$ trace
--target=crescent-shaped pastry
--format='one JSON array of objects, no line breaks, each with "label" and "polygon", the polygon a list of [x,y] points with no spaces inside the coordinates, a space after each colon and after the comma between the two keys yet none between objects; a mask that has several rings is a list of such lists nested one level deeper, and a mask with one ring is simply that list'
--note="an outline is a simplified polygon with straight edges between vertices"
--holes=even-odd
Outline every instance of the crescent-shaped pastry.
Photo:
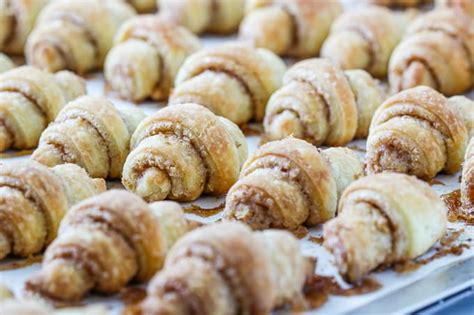
[{"label": "crescent-shaped pastry", "polygon": [[139,314],[200,314],[204,315],[219,314],[270,314],[273,309],[291,302],[301,294],[305,280],[313,271],[309,262],[300,252],[297,239],[287,231],[270,230],[262,232],[253,232],[242,223],[218,223],[193,230],[180,239],[171,250],[166,260],[164,269],[154,277],[148,289],[148,295],[137,310]]},{"label": "crescent-shaped pastry", "polygon": [[176,80],[176,86],[170,98],[170,104],[195,103],[205,106],[216,114],[227,118],[237,124],[243,124],[252,119],[260,122],[263,118],[266,104],[271,94],[280,87],[283,75],[286,69],[284,62],[277,56],[265,49],[255,49],[245,45],[232,43],[233,44],[225,44],[200,51],[190,56],[185,62],[179,71]]},{"label": "crescent-shaped pastry", "polygon": [[400,92],[386,100],[377,110],[372,121],[367,142],[367,173],[376,173],[384,171],[388,171],[411,174],[423,179],[430,179],[435,177],[439,172],[454,173],[459,170],[463,159],[468,139],[468,130],[459,109],[454,106],[442,95],[429,87],[422,86]]},{"label": "crescent-shaped pastry", "polygon": [[182,104],[165,108],[146,118],[140,123],[132,137],[131,144],[131,152],[126,161],[123,169],[122,182],[127,189],[134,192],[148,201],[162,200],[166,198],[181,201],[189,201],[197,199],[202,193],[218,195],[225,194],[238,178],[241,167],[247,156],[247,145],[245,137],[237,126],[227,119],[215,115],[205,107],[195,104]]},{"label": "crescent-shaped pastry", "polygon": [[91,289],[106,294],[116,293],[132,280],[145,281],[149,279],[162,267],[166,253],[176,238],[187,232],[189,227],[180,206],[169,202],[157,203],[149,205],[136,195],[123,190],[112,190],[83,201],[69,210],[61,225],[57,239],[46,250],[41,271],[28,280],[26,286],[27,290],[55,300],[68,301],[78,301]]},{"label": "crescent-shaped pastry", "polygon": [[468,146],[466,151],[465,160],[463,166],[461,186],[461,199],[464,212],[471,216],[474,216],[474,138],[471,138]]},{"label": "crescent-shaped pastry", "polygon": [[86,172],[78,166],[70,164],[49,168],[33,161],[28,160],[0,165],[0,260],[11,254],[21,257],[27,257],[40,252],[55,239],[59,225],[69,207],[82,200],[106,190],[105,182],[101,179],[91,179]]},{"label": "crescent-shaped pastry", "polygon": [[192,53],[198,50],[200,45],[197,37],[186,29],[168,21],[157,15],[143,15],[130,19],[121,26],[115,38],[115,46],[107,55],[104,72],[108,86],[122,98],[131,101],[138,102],[149,97],[155,100],[162,100],[167,98],[174,83],[177,72],[186,58]]},{"label": "crescent-shaped pastry", "polygon": [[321,50],[321,56],[332,60],[336,65],[345,70],[350,69],[363,69],[367,71],[372,75],[379,78],[384,78],[387,74],[389,59],[393,50],[402,38],[406,28],[415,15],[413,11],[403,13],[392,11],[386,8],[374,6],[369,6],[346,12],[337,18],[331,27],[331,31]]},{"label": "crescent-shaped pastry", "polygon": [[245,0],[221,0],[217,1],[213,0],[159,0],[160,13],[170,20],[187,28],[192,32],[198,34],[205,32],[217,34],[228,34],[236,31],[243,16],[244,12],[244,6]]},{"label": "crescent-shaped pastry", "polygon": [[24,46],[27,38],[34,26],[38,15],[42,8],[47,4],[49,0],[0,0],[0,51],[9,54],[23,54]]},{"label": "crescent-shaped pastry", "polygon": [[38,147],[33,153],[32,158],[41,163],[51,167],[58,164],[71,163],[81,166],[93,177],[106,178],[120,178],[125,160],[129,152],[130,138],[136,128],[145,115],[140,109],[117,110],[113,104],[104,97],[96,96],[83,96],[68,104],[61,111],[55,121],[48,126],[41,136]]},{"label": "crescent-shaped pastry", "polygon": [[247,13],[240,26],[239,33],[239,38],[256,46],[269,49],[279,55],[291,56],[301,58],[309,57],[317,55],[324,41],[328,35],[332,23],[338,15],[342,13],[342,7],[338,1],[328,0],[321,0],[317,1],[307,0],[273,0],[271,1],[251,1],[247,6]]},{"label": "crescent-shaped pastry", "polygon": [[382,264],[387,265],[397,262],[406,261],[417,257],[425,253],[438,240],[444,235],[447,223],[447,210],[444,204],[433,189],[427,183],[405,174],[383,173],[362,178],[350,184],[344,192],[339,203],[338,216],[323,226],[324,246],[334,255],[336,264],[343,277],[352,282],[356,282]]},{"label": "crescent-shaped pastry", "polygon": [[227,195],[224,218],[228,220],[236,220],[244,222],[256,229],[275,228],[282,228],[293,230],[304,224],[310,226],[327,221],[335,215],[338,198],[346,186],[363,174],[363,167],[361,162],[351,150],[344,148],[333,148],[321,151],[309,143],[295,138],[288,138],[283,140],[270,142],[260,147],[251,158],[247,160],[242,170],[239,181],[232,187]]},{"label": "crescent-shaped pastry", "polygon": [[10,148],[19,149],[28,149],[36,147],[41,134],[49,122],[53,121],[61,109],[67,102],[86,93],[84,80],[67,71],[62,71],[53,75],[31,66],[22,66],[0,74],[0,151],[4,151]]},{"label": "crescent-shaped pastry", "polygon": [[282,87],[273,94],[267,105],[264,121],[265,139],[270,140],[276,140],[291,136],[303,139],[316,145],[326,144],[330,146],[340,146],[346,144],[355,138],[362,138],[367,136],[371,119],[376,109],[383,101],[385,96],[377,81],[363,70],[353,70],[343,71],[334,65],[331,61],[324,59],[308,59],[295,64],[285,74]]},{"label": "crescent-shaped pastry", "polygon": [[420,85],[429,86],[446,95],[455,95],[460,94],[472,87],[474,80],[474,18],[458,10],[445,8],[431,11],[418,17],[408,28],[405,38],[400,43],[393,52],[389,64],[389,81],[392,91],[396,92]]},{"label": "crescent-shaped pastry", "polygon": [[132,7],[122,1],[70,0],[56,0],[50,2],[42,11],[35,27],[26,42],[25,53],[28,64],[53,72],[66,69],[82,74],[102,67],[107,53],[112,48],[114,36],[122,22],[133,16],[135,12]]}]

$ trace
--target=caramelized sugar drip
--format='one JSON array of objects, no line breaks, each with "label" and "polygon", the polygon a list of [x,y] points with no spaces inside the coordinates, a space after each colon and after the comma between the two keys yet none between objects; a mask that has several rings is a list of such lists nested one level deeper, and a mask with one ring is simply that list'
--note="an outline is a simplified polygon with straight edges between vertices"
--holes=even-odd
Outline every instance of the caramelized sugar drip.
[{"label": "caramelized sugar drip", "polygon": [[325,304],[330,295],[343,296],[351,296],[367,294],[378,290],[383,286],[373,278],[364,278],[361,283],[355,285],[347,289],[342,288],[333,277],[328,277],[313,274],[306,282],[304,289],[303,288],[304,299],[291,306],[291,311],[296,312],[301,312],[306,310],[318,308]]},{"label": "caramelized sugar drip", "polygon": [[42,261],[43,255],[34,255],[36,256],[31,256],[27,258],[15,261],[0,264],[0,271],[13,270],[27,267],[36,263],[40,263]]},{"label": "caramelized sugar drip", "polygon": [[146,291],[144,288],[136,287],[130,287],[122,289],[119,295],[120,300],[126,305],[138,304],[140,302],[146,297]]},{"label": "caramelized sugar drip", "polygon": [[324,239],[322,235],[320,236],[311,236],[309,237],[309,241],[310,241],[317,244],[322,245],[324,240]]},{"label": "caramelized sugar drip", "polygon": [[464,210],[462,206],[461,199],[461,193],[459,188],[449,193],[440,196],[448,209],[448,220],[451,222],[461,221],[464,222],[468,225],[474,225],[474,216],[467,214]]},{"label": "caramelized sugar drip", "polygon": [[309,232],[307,228],[303,226],[299,226],[299,227],[292,231],[290,231],[293,235],[299,239],[301,239],[305,237]]},{"label": "caramelized sugar drip", "polygon": [[221,204],[213,208],[203,208],[195,204],[185,207],[183,209],[185,213],[189,213],[197,215],[201,217],[205,217],[206,218],[217,214],[223,211],[225,207],[225,203],[221,203]]},{"label": "caramelized sugar drip", "polygon": [[448,231],[444,237],[440,241],[438,245],[434,248],[435,252],[428,257],[405,262],[398,263],[393,266],[395,271],[402,273],[408,272],[416,270],[422,266],[427,264],[435,260],[449,255],[453,255],[458,256],[462,254],[465,249],[470,249],[470,245],[468,242],[472,240],[470,239],[464,242],[457,242],[460,236],[464,232],[464,228],[459,230],[454,230]]},{"label": "caramelized sugar drip", "polygon": [[446,186],[446,184],[439,180],[435,178],[433,178],[427,181],[427,183],[431,186],[439,185],[444,186]]},{"label": "caramelized sugar drip", "polygon": [[11,158],[24,156],[31,155],[33,151],[32,149],[29,149],[25,150],[15,151],[0,153],[0,159],[6,159]]},{"label": "caramelized sugar drip", "polygon": [[259,136],[263,134],[263,129],[262,125],[250,125],[246,123],[240,126],[241,131],[243,132],[245,136]]}]

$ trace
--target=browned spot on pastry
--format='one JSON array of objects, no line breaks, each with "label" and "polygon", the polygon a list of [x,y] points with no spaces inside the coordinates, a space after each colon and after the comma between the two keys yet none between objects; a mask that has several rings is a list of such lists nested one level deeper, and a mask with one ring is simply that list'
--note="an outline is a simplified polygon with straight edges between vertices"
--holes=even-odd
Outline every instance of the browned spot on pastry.
[{"label": "browned spot on pastry", "polygon": [[201,217],[209,217],[217,214],[223,211],[225,207],[225,201],[217,206],[212,208],[203,208],[195,204],[186,207],[182,207],[185,213],[189,213],[197,215]]},{"label": "browned spot on pastry", "polygon": [[447,186],[446,185],[445,183],[441,181],[436,179],[437,178],[434,178],[427,180],[427,183],[431,186],[439,185],[443,186]]},{"label": "browned spot on pastry", "polygon": [[320,245],[323,244],[324,240],[323,236],[310,236],[308,240],[312,242]]},{"label": "browned spot on pastry", "polygon": [[138,287],[129,287],[121,290],[119,294],[119,297],[122,302],[127,305],[136,304],[142,301],[146,296],[146,291],[144,288]]},{"label": "browned spot on pastry", "polygon": [[301,239],[305,237],[309,232],[307,228],[303,226],[300,226],[295,229],[296,230],[290,231],[293,235],[299,239]]},{"label": "browned spot on pastry", "polygon": [[27,267],[36,263],[40,263],[42,261],[43,255],[33,255],[35,256],[30,256],[25,259],[19,260],[14,261],[0,264],[0,271],[13,270]]},{"label": "browned spot on pastry", "polygon": [[461,192],[459,188],[449,193],[441,195],[441,197],[445,204],[448,209],[448,220],[451,222],[462,221],[469,225],[474,225],[474,216],[466,212],[462,205],[461,198]]}]

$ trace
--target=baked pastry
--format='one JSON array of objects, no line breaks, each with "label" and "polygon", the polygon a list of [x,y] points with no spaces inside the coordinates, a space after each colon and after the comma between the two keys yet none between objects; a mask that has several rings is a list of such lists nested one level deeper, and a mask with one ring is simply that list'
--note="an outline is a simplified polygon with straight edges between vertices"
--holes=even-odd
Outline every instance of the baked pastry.
[{"label": "baked pastry", "polygon": [[33,28],[38,14],[47,3],[50,0],[0,0],[0,51],[9,54],[23,54],[23,51],[25,43],[29,34]]},{"label": "baked pastry", "polygon": [[342,7],[338,1],[328,0],[321,0],[317,1],[309,0],[274,0],[270,1],[252,1],[247,7],[248,11],[240,26],[239,33],[239,38],[256,46],[269,49],[279,55],[282,55],[301,58],[305,58],[317,55],[324,41],[328,35],[332,23],[342,12]]},{"label": "baked pastry", "polygon": [[382,6],[399,7],[411,7],[418,6],[424,4],[430,3],[433,1],[431,0],[363,0],[359,2],[378,5]]},{"label": "baked pastry", "polygon": [[121,26],[115,38],[115,46],[109,53],[106,58],[104,71],[107,84],[112,90],[118,93],[121,98],[137,102],[150,97],[155,100],[163,100],[168,97],[170,90],[173,86],[175,77],[180,67],[186,58],[200,47],[198,38],[183,27],[178,26],[157,15],[143,15],[130,19]]},{"label": "baked pastry", "polygon": [[0,52],[0,73],[1,73],[5,72],[14,68],[15,66],[14,62],[6,55]]},{"label": "baked pastry", "polygon": [[326,144],[330,146],[341,146],[356,138],[362,138],[367,136],[371,119],[376,109],[383,101],[385,96],[377,81],[372,78],[368,73],[362,70],[353,70],[343,71],[326,59],[308,59],[295,64],[285,74],[282,87],[273,94],[267,105],[264,122],[265,138],[269,140],[281,139],[291,135],[308,141],[316,145]]},{"label": "baked pastry", "polygon": [[32,159],[51,167],[58,164],[71,163],[81,166],[93,177],[106,178],[120,178],[124,162],[129,152],[130,138],[136,128],[145,115],[140,109],[117,110],[113,104],[105,98],[100,96],[83,96],[67,104],[58,115],[54,122],[50,124],[42,134],[37,149],[33,152]]},{"label": "baked pastry", "polygon": [[376,173],[384,171],[388,171],[411,174],[423,179],[432,179],[441,171],[451,174],[459,170],[463,159],[468,139],[468,130],[459,110],[450,104],[443,95],[428,87],[422,86],[400,92],[386,100],[377,110],[373,118],[367,143],[367,173]]},{"label": "baked pastry", "polygon": [[474,17],[474,2],[471,0],[436,0],[436,3],[437,7],[448,7],[461,10]]},{"label": "baked pastry", "polygon": [[469,215],[474,216],[474,138],[471,138],[468,146],[466,151],[465,160],[463,166],[461,186],[461,199],[463,207],[464,212]]},{"label": "baked pastry", "polygon": [[162,267],[166,253],[176,238],[187,232],[188,224],[179,204],[167,202],[156,203],[149,205],[136,195],[123,190],[112,190],[85,200],[69,210],[61,225],[57,239],[46,250],[41,271],[26,282],[26,289],[30,292],[35,293],[51,299],[65,301],[78,301],[91,290],[105,294],[116,293],[130,281],[147,281]]},{"label": "baked pastry", "polygon": [[461,11],[453,9],[438,9],[422,15],[413,22],[408,28],[405,37],[395,49],[392,54],[389,64],[389,81],[392,91],[396,92],[420,85],[424,85],[432,87],[445,95],[455,95],[460,94],[469,89],[474,84],[474,19]]},{"label": "baked pastry", "polygon": [[217,34],[228,34],[236,31],[243,16],[244,12],[244,6],[245,0],[221,0],[217,1],[211,0],[159,0],[160,13],[174,22],[184,26],[194,33],[199,34],[205,32]]},{"label": "baked pastry", "polygon": [[53,75],[30,66],[22,66],[6,72],[0,75],[0,152],[10,148],[19,149],[28,149],[36,147],[41,133],[46,127],[49,122],[53,121],[60,110],[67,102],[85,93],[85,83],[81,78],[69,72],[59,72]]},{"label": "baked pastry", "polygon": [[30,160],[0,165],[0,260],[11,254],[21,257],[26,257],[38,253],[54,240],[59,224],[69,207],[81,200],[92,196],[106,190],[105,183],[102,179],[91,179],[84,170],[75,165],[69,164],[55,167],[51,169]]},{"label": "baked pastry", "polygon": [[260,122],[263,118],[266,104],[271,94],[280,87],[283,75],[286,69],[284,62],[277,56],[267,50],[261,49],[255,49],[245,45],[232,43],[199,51],[188,58],[179,71],[175,82],[176,86],[170,98],[169,104],[195,103],[205,106],[216,114],[227,118],[237,124],[243,124],[252,119]]},{"label": "baked pastry", "polygon": [[64,69],[68,69],[81,74],[102,67],[107,53],[113,44],[113,38],[121,23],[135,14],[132,7],[122,1],[70,0],[56,0],[50,2],[42,11],[35,27],[28,38],[25,49],[25,53],[28,64],[53,72]]},{"label": "baked pastry", "polygon": [[239,128],[230,121],[222,117],[218,117],[204,107],[196,104],[183,104],[165,108],[144,119],[137,128],[131,139],[131,152],[127,158],[123,169],[122,182],[126,189],[136,193],[147,201],[158,201],[166,198],[181,201],[189,201],[197,199],[202,193],[218,195],[225,194],[238,178],[241,167],[247,156],[247,145],[246,140]]},{"label": "baked pastry", "polygon": [[473,138],[474,136],[474,101],[464,96],[453,96],[448,99],[448,103],[459,111],[465,123],[468,133],[468,139]]},{"label": "baked pastry", "polygon": [[331,31],[329,36],[324,43],[320,53],[322,57],[330,59],[339,67],[345,70],[350,69],[364,69],[374,76],[380,78],[386,77],[390,55],[403,36],[406,28],[415,15],[413,11],[403,13],[392,11],[384,7],[372,6],[360,8],[356,10],[346,12],[337,18],[331,27]]},{"label": "baked pastry", "polygon": [[270,314],[273,309],[291,302],[301,295],[305,279],[312,274],[314,266],[301,254],[296,237],[285,231],[271,230],[260,232],[253,232],[243,224],[222,222],[196,229],[182,237],[173,247],[167,257],[164,269],[155,276],[148,287],[148,295],[139,308],[137,314],[200,314],[204,315],[219,314]]},{"label": "baked pastry", "polygon": [[334,255],[337,267],[344,278],[349,281],[356,282],[382,264],[387,265],[412,259],[424,254],[438,240],[445,234],[447,222],[447,210],[443,203],[436,193],[428,184],[408,175],[392,173],[385,173],[365,177],[350,184],[344,192],[339,203],[338,216],[327,223],[323,226],[324,247]]},{"label": "baked pastry", "polygon": [[224,218],[228,220],[236,220],[244,222],[256,229],[277,228],[282,228],[293,230],[304,224],[309,226],[324,222],[335,216],[338,198],[347,185],[363,175],[363,165],[354,152],[346,148],[332,148],[322,151],[305,141],[293,138],[288,138],[283,140],[270,142],[260,147],[251,158],[247,160],[243,167],[239,181],[232,187],[227,195]]},{"label": "baked pastry", "polygon": [[126,0],[140,13],[147,13],[151,12],[156,11],[157,7],[157,3],[158,4],[160,0]]}]

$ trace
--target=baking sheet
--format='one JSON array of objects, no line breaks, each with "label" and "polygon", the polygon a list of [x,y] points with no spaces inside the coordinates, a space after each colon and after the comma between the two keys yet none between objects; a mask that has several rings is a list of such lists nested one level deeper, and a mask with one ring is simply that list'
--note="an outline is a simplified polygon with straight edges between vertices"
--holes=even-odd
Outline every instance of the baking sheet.
[{"label": "baking sheet", "polygon": [[[474,257],[474,247],[465,250],[461,256],[447,256],[436,260],[412,272],[400,274],[392,270],[374,273],[373,277],[382,284],[382,288],[375,292],[368,294],[349,297],[331,296],[327,303],[310,313],[317,314],[340,314],[358,310],[365,305],[368,305],[401,289],[410,286],[438,271]],[[349,287],[342,280],[337,273],[329,253],[319,245],[308,240],[310,235],[321,235],[321,225],[310,230],[309,234],[300,241],[302,250],[306,255],[318,258],[316,273],[321,275],[334,276],[343,287]],[[39,270],[41,264],[35,264],[28,267],[15,270],[0,271],[0,283],[13,290],[17,297],[21,297],[25,280]],[[84,302],[88,304],[99,303],[110,307],[110,314],[118,314],[122,307],[122,303],[117,295],[107,297],[96,295],[91,295]],[[434,185],[433,188],[440,194],[447,193],[459,188],[459,173],[451,176],[440,175],[436,178],[445,185]],[[93,95],[104,95],[104,84],[102,74],[97,73],[88,75],[87,80],[88,94]],[[220,204],[224,201],[224,197],[203,197],[193,203],[205,208],[211,208]],[[474,238],[474,228],[458,224],[449,223],[449,228],[458,229],[463,227],[465,230],[459,241],[464,241],[469,238]],[[147,114],[152,114],[165,105],[149,102],[139,105]],[[188,218],[207,223],[217,220],[220,216],[219,214],[207,218],[203,218],[189,213]],[[249,154],[255,151],[259,142],[259,137],[253,136],[247,138],[249,146]],[[119,100],[109,94],[110,98],[118,108],[132,107],[137,105]],[[28,159],[29,155],[0,158],[0,163],[10,163],[15,160]],[[203,41],[205,46],[211,46],[222,42],[223,38],[207,38]],[[365,140],[351,142],[348,147],[365,148]],[[122,188],[120,181],[108,182],[108,188]],[[463,285],[474,285],[474,279],[468,277]],[[474,93],[470,92],[469,98],[474,99]],[[433,251],[426,253],[429,257]],[[361,156],[365,153],[357,151]],[[457,289],[451,286],[451,290]],[[224,40],[231,40],[231,37]]]}]

